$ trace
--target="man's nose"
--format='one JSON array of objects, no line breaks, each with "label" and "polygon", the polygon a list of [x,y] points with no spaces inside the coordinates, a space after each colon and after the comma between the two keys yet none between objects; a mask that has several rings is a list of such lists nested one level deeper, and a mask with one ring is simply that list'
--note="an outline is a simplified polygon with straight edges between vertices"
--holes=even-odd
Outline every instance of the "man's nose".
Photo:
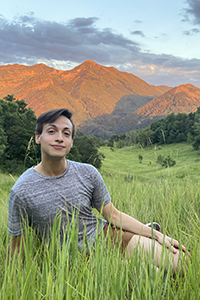
[{"label": "man's nose", "polygon": [[63,140],[63,137],[62,132],[58,131],[56,135],[56,140],[60,142],[64,141]]}]

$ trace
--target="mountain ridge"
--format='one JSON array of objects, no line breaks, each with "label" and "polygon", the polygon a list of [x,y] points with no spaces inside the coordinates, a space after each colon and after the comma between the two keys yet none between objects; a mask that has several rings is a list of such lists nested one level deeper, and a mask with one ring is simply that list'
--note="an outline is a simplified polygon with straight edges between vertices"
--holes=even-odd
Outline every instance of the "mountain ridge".
[{"label": "mountain ridge", "polygon": [[190,84],[182,85],[177,87],[159,86],[151,85],[133,74],[119,71],[113,67],[106,67],[96,63],[91,60],[88,60],[70,70],[59,70],[49,67],[44,64],[37,64],[32,66],[28,66],[17,64],[12,65],[0,66],[0,98],[13,94],[16,99],[24,99],[28,106],[35,111],[36,116],[47,110],[62,107],[66,107],[72,111],[74,120],[79,129],[86,133],[107,137],[111,134],[126,132],[126,131],[146,126],[153,121],[164,117],[172,112],[176,113],[183,112],[187,113],[195,111],[200,104],[200,89]]},{"label": "mountain ridge", "polygon": [[[15,98],[24,99],[28,106],[34,110],[37,116],[44,111],[58,107],[68,107],[73,113],[77,125],[88,119],[94,118],[103,114],[110,113],[114,110],[116,102],[122,97],[129,94],[136,94],[148,96],[157,96],[163,94],[163,87],[161,88],[150,85],[135,75],[119,71],[113,67],[104,67],[90,60],[88,60],[70,70],[57,70],[44,64],[39,64],[31,66],[27,66],[16,64],[12,65],[0,66],[0,97],[4,97],[8,94],[14,94]],[[167,90],[171,88],[166,87]]]}]

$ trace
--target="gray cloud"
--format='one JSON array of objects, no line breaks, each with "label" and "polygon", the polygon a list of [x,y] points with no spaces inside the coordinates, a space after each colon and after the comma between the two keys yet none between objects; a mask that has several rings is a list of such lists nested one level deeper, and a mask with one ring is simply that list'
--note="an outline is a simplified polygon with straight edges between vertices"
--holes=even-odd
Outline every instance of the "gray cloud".
[{"label": "gray cloud", "polygon": [[200,29],[196,28],[194,28],[188,31],[184,31],[183,33],[188,36],[200,33]]},{"label": "gray cloud", "polygon": [[85,27],[93,25],[95,22],[96,21],[99,19],[94,17],[93,18],[91,17],[89,18],[76,18],[70,21],[70,23],[72,26],[73,27]]},{"label": "gray cloud", "polygon": [[183,21],[190,21],[195,24],[200,24],[200,1],[198,0],[187,0],[186,3],[188,4],[188,8],[184,9],[184,17]]},{"label": "gray cloud", "polygon": [[192,31],[194,33],[199,33],[200,31],[200,29],[196,28],[193,28]]},{"label": "gray cloud", "polygon": [[18,17],[18,22],[22,23],[26,23],[28,24],[33,23],[37,20],[36,19],[34,16],[34,12],[30,12],[26,15]]},{"label": "gray cloud", "polygon": [[134,35],[138,35],[142,37],[146,37],[145,36],[142,31],[137,31],[139,30],[136,31],[132,31],[131,34]]},{"label": "gray cloud", "polygon": [[140,20],[135,20],[134,22],[138,24],[144,23]]},{"label": "gray cloud", "polygon": [[[121,54],[126,56],[128,52],[137,54],[140,50],[139,45],[131,40],[124,37],[120,34],[113,33],[111,29],[107,28],[101,30],[95,27],[94,24],[98,18],[77,18],[72,20],[65,24],[54,22],[36,20],[32,14],[27,16],[23,16],[12,22],[9,22],[3,18],[0,18],[0,36],[1,48],[7,51],[3,54],[5,63],[10,63],[18,61],[22,62],[32,58],[39,59],[46,58],[44,59],[71,60],[76,62],[80,62],[90,56],[91,59],[96,59],[102,63],[107,63],[120,59]],[[2,53],[0,55],[0,61],[3,61],[1,57]]]},{"label": "gray cloud", "polygon": [[187,36],[191,35],[191,32],[189,31],[185,31],[183,32],[185,36],[186,34]]},{"label": "gray cloud", "polygon": [[[185,72],[188,82],[200,82],[200,60],[196,59],[186,60],[175,56],[162,54],[158,55],[142,50],[140,44],[117,33],[108,28],[100,29],[96,27],[95,23],[98,19],[94,17],[88,18],[77,18],[65,23],[60,23],[41,20],[35,18],[33,12],[25,16],[21,16],[12,21],[8,21],[0,15],[0,42],[1,46],[0,59],[0,64],[17,63],[31,65],[43,62],[50,66],[58,68],[59,62],[65,69],[68,62],[68,65],[78,64],[88,59],[92,60],[103,65],[107,65],[114,66],[123,71],[130,72],[151,83],[155,77],[159,83],[161,79],[167,79],[163,84],[171,80],[172,84],[174,75],[170,77],[173,72],[173,69],[177,69],[176,78],[183,79],[184,73]],[[143,35],[142,31],[134,31],[133,34]],[[146,73],[144,72],[146,64],[151,69]],[[197,31],[194,27],[193,33],[197,33]],[[150,82],[149,77],[153,79]],[[137,67],[134,67],[136,63]]]}]

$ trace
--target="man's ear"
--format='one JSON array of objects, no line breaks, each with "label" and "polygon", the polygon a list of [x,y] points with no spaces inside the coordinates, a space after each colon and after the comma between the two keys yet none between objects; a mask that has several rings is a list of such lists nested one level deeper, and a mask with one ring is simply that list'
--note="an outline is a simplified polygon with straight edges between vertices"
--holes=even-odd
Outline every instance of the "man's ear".
[{"label": "man's ear", "polygon": [[35,136],[35,140],[36,144],[40,144],[40,133],[39,135],[36,131]]}]

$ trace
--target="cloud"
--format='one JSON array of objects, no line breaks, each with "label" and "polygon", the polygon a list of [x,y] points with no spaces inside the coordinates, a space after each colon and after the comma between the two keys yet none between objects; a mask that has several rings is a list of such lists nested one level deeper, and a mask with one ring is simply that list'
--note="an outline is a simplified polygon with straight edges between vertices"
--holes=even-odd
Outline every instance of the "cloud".
[{"label": "cloud", "polygon": [[193,24],[200,25],[200,1],[198,0],[187,0],[186,3],[188,4],[188,8],[184,9],[184,14],[183,12],[184,17],[183,21],[189,21],[193,23]]},{"label": "cloud", "polygon": [[188,36],[200,33],[200,29],[196,28],[193,28],[193,29],[186,31],[183,32],[184,34]]},{"label": "cloud", "polygon": [[52,59],[81,62],[89,57],[94,60],[97,60],[101,63],[106,63],[119,60],[121,56],[125,56],[129,53],[133,53],[137,54],[140,50],[139,44],[131,40],[124,37],[120,34],[114,33],[111,29],[107,28],[101,30],[94,26],[97,18],[78,18],[71,20],[65,24],[40,20],[36,20],[32,14],[28,16],[23,16],[10,22],[0,17],[0,36],[1,48],[4,54],[2,60],[2,54],[0,54],[0,62],[11,63],[15,62],[26,63],[26,60],[33,59]]},{"label": "cloud", "polygon": [[34,16],[34,12],[30,12],[26,15],[20,16],[18,18],[18,22],[22,23],[31,24],[29,23],[33,23],[37,20],[36,19]]},{"label": "cloud", "polygon": [[131,34],[134,35],[138,35],[142,37],[146,37],[145,36],[142,31],[132,31]]},{"label": "cloud", "polygon": [[125,71],[129,70],[129,72],[137,73],[137,77],[138,76],[147,82],[151,84],[158,85],[167,85],[172,87],[177,86],[184,84],[190,83],[196,86],[199,86],[200,74],[200,70],[191,69],[191,70],[187,68],[187,66],[183,67],[178,65],[176,66],[161,64],[160,65],[147,63],[144,64],[141,60],[124,65],[118,65],[118,69],[122,70],[120,71]]},{"label": "cloud", "polygon": [[135,20],[134,22],[138,24],[144,23],[140,20]]},{"label": "cloud", "polygon": [[[32,12],[27,15],[21,16],[12,21],[8,21],[2,16],[0,16],[0,41],[1,45],[0,58],[0,65],[16,63],[28,65],[38,64],[42,62],[52,67],[62,69],[70,69],[88,59],[92,60],[103,65],[114,66],[120,70],[132,73],[151,83],[156,84],[156,79],[159,84],[165,84],[172,85],[179,81],[180,83],[187,79],[189,83],[196,82],[199,86],[200,78],[200,60],[196,59],[192,59],[188,60],[171,55],[161,54],[157,55],[148,51],[143,51],[140,44],[131,39],[125,37],[109,28],[100,29],[95,25],[98,18],[94,17],[88,18],[76,18],[64,23],[53,22],[37,19]],[[142,31],[135,31],[131,34],[143,36]],[[198,28],[194,28],[189,34],[198,32]],[[175,75],[174,70],[178,70]],[[174,79],[176,74],[176,80]]]},{"label": "cloud", "polygon": [[76,18],[72,20],[69,22],[72,26],[73,27],[87,27],[93,25],[95,22],[96,21],[99,19],[94,17],[93,18],[91,17],[89,18]]}]

